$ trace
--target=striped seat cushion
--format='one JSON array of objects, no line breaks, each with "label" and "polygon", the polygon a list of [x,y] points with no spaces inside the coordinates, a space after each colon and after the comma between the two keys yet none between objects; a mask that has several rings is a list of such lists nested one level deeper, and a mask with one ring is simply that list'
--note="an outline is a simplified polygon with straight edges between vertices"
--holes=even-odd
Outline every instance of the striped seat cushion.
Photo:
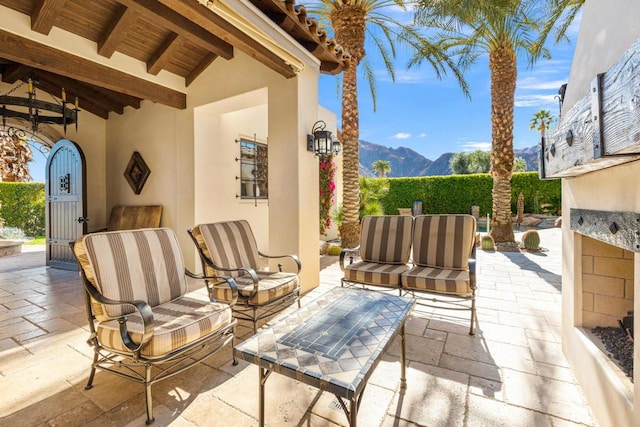
[{"label": "striped seat cushion", "polygon": [[365,216],[362,220],[361,226],[360,245],[360,255],[363,261],[376,263],[397,264],[406,264],[409,260],[411,245],[413,218],[408,216]]},{"label": "striped seat cushion", "polygon": [[[266,265],[264,258],[259,255],[255,238],[249,224],[246,220],[237,220],[198,225],[193,228],[192,232],[196,241],[206,256],[217,266],[234,269],[240,267],[251,268],[257,271],[263,269]],[[205,267],[205,273],[210,276],[222,275],[236,277],[246,274],[242,272],[224,272],[216,273],[214,269]]]},{"label": "striped seat cushion", "polygon": [[415,217],[413,237],[413,261],[415,265],[446,269],[463,270],[468,269],[468,263],[475,239],[476,224],[473,215],[424,215]]},{"label": "striped seat cushion", "polygon": [[[174,350],[194,342],[201,338],[230,324],[232,317],[230,305],[222,303],[211,303],[206,294],[201,290],[195,291],[173,300],[153,307],[154,329],[154,335],[150,342],[141,349],[141,354],[148,358],[160,357]],[[122,343],[117,319],[98,323],[97,330],[98,339],[103,346],[113,350],[129,353],[130,352]],[[143,332],[143,325],[141,317],[136,312],[127,316],[127,327],[134,342],[139,343]]]},{"label": "striped seat cushion", "polygon": [[405,272],[402,276],[402,285],[403,289],[412,290],[428,291],[432,292],[454,294],[460,296],[467,296],[471,294],[470,279],[469,270],[463,270],[443,269],[420,266],[417,266]]},{"label": "striped seat cushion", "polygon": [[[264,305],[285,295],[287,295],[299,288],[299,280],[297,275],[293,273],[277,272],[256,272],[259,280],[258,287],[258,292],[252,297],[250,296],[254,289],[254,284],[252,279],[247,275],[236,278],[236,283],[240,299],[246,300],[249,305]],[[222,286],[218,286],[214,288],[214,296],[217,301],[231,301],[232,298],[230,289],[222,283]]]},{"label": "striped seat cushion", "polygon": [[[88,234],[79,238],[74,245],[74,251],[88,280],[101,294],[110,299],[127,301],[136,300],[144,300],[152,307],[171,301],[185,294],[187,289],[184,273],[184,263],[175,233],[169,228],[158,228]],[[92,306],[96,318],[101,321],[113,319],[125,314],[133,313],[135,309],[131,305],[107,306],[93,301]]]},{"label": "striped seat cushion", "polygon": [[354,263],[345,267],[344,276],[344,280],[354,282],[380,286],[399,287],[401,283],[401,275],[411,268],[405,264],[387,264],[373,263],[362,261]]}]

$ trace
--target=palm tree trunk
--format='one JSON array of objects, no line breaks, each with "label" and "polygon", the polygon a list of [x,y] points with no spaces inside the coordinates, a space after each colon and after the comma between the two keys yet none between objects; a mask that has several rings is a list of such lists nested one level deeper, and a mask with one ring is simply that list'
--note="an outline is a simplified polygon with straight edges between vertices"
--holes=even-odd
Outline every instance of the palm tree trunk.
[{"label": "palm tree trunk", "polygon": [[342,103],[342,120],[343,172],[343,219],[340,227],[341,243],[343,247],[354,247],[358,245],[360,230],[359,207],[360,203],[359,184],[359,114],[357,94],[357,66],[364,55],[365,16],[366,12],[358,7],[348,5],[333,11],[330,16],[335,33],[336,42],[344,47],[351,54],[351,66],[343,72]]},{"label": "palm tree trunk", "polygon": [[514,100],[517,74],[516,56],[512,44],[505,41],[491,51],[489,57],[489,62],[491,73],[491,106],[492,128],[491,174],[493,179],[492,200],[492,236],[496,242],[515,242],[511,211],[511,180],[514,162],[513,143]]}]

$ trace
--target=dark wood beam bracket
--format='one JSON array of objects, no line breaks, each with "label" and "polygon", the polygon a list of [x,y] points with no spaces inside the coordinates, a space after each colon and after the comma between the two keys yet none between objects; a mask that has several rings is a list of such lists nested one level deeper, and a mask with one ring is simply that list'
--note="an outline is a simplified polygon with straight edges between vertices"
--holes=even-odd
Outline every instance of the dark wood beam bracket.
[{"label": "dark wood beam bracket", "polygon": [[65,75],[80,81],[136,97],[156,102],[172,107],[182,109],[186,109],[186,94],[134,76],[51,47],[0,29],[0,46],[2,46],[2,56],[9,60],[54,73]]},{"label": "dark wood beam bracket", "polygon": [[570,229],[578,233],[633,252],[640,252],[640,213],[603,211],[572,208],[570,212]]}]

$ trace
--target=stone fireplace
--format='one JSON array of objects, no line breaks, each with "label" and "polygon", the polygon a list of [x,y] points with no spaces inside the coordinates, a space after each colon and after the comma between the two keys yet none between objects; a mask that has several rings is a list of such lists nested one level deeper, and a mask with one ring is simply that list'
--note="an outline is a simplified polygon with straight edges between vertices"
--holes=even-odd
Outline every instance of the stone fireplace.
[{"label": "stone fireplace", "polygon": [[[640,282],[640,253],[635,247],[636,241],[640,241],[640,191],[636,190],[636,185],[611,185],[612,182],[634,183],[640,180],[640,161],[628,163],[563,180],[563,318],[563,350],[601,426],[640,426],[640,411],[635,410],[636,396],[640,396],[640,384],[632,382],[605,352],[599,339],[590,331],[597,326],[618,326],[618,322],[631,310],[638,312],[640,305],[640,292],[635,292],[635,284]],[[635,224],[622,221],[620,215],[632,218],[635,211],[639,220]],[[640,366],[639,347],[634,344],[634,366]],[[579,213],[596,211],[595,217],[585,217]],[[640,332],[640,323],[636,317],[634,329]],[[635,241],[624,238],[625,232],[627,236],[636,236]],[[576,224],[581,217],[583,226]]]}]

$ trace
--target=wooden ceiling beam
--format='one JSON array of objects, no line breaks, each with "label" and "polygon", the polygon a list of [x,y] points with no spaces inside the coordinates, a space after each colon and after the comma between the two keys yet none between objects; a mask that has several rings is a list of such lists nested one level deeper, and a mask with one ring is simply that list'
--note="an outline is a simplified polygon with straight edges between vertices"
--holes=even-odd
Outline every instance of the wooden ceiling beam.
[{"label": "wooden ceiling beam", "polygon": [[147,63],[147,72],[153,75],[157,75],[162,69],[166,68],[167,65],[176,52],[180,50],[184,45],[185,39],[175,33],[171,33],[159,48],[154,53]]},{"label": "wooden ceiling beam", "polygon": [[216,55],[228,60],[233,58],[233,46],[229,43],[218,36],[195,24],[156,0],[116,0],[121,4],[142,14],[150,17],[150,20],[183,37],[190,42]]},{"label": "wooden ceiling beam", "polygon": [[35,3],[34,8],[31,14],[31,30],[47,35],[48,35],[51,30],[58,15],[65,5],[66,0],[37,0]]},{"label": "wooden ceiling beam", "polygon": [[137,20],[140,16],[140,13],[127,7],[122,7],[109,24],[108,28],[102,36],[98,43],[98,54],[110,58],[117,49],[117,48],[126,38],[130,29],[132,28]]},{"label": "wooden ceiling beam", "polygon": [[186,94],[134,76],[48,46],[0,29],[0,45],[2,49],[1,54],[4,58],[53,73],[65,75],[80,81],[119,92],[139,98],[148,100],[176,108],[186,109]]},{"label": "wooden ceiling beam", "polygon": [[210,32],[217,35],[242,50],[250,56],[261,62],[271,69],[288,78],[294,77],[295,73],[290,66],[286,64],[284,60],[254,40],[249,36],[204,6],[195,1],[185,0],[156,0],[182,15],[190,21],[195,23]]},{"label": "wooden ceiling beam", "polygon": [[88,103],[98,105],[107,111],[113,111],[122,114],[124,110],[124,105],[107,97],[102,96],[91,88],[90,86],[67,77],[52,73],[35,71],[36,75],[41,82],[46,81],[56,86],[59,93],[64,87],[67,94],[67,99],[71,102],[78,96],[81,108]]},{"label": "wooden ceiling beam", "polygon": [[29,73],[32,68],[24,66],[25,65],[14,63],[4,65],[4,69],[2,73],[2,81],[9,84],[12,84],[19,80],[25,81]]},{"label": "wooden ceiling beam", "polygon": [[185,79],[186,86],[189,86],[208,66],[218,57],[214,54],[210,54],[204,58],[191,72]]},{"label": "wooden ceiling beam", "polygon": [[[84,110],[104,119],[108,119],[109,110],[98,104],[89,100],[81,100],[79,107],[80,112]],[[53,95],[59,98],[61,90],[59,86],[43,78],[36,87],[43,91]],[[71,88],[67,93],[68,100],[72,100],[77,96],[81,99]]]}]

